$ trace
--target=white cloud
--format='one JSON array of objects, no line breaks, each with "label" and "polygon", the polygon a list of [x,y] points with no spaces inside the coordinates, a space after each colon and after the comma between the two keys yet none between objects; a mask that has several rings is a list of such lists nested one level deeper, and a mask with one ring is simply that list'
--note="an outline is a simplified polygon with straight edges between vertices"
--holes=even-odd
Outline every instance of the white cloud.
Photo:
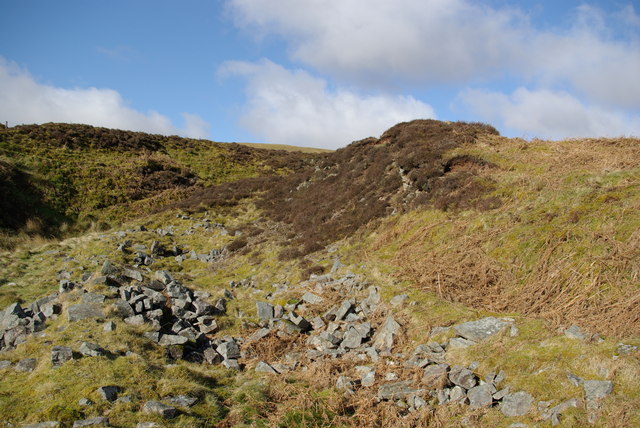
[{"label": "white cloud", "polygon": [[521,134],[518,136],[558,139],[575,137],[616,136],[640,136],[640,116],[584,104],[575,97],[566,92],[557,92],[544,89],[532,91],[524,88],[519,88],[509,95],[498,92],[479,90],[466,90],[458,98],[475,114],[483,120],[491,122],[500,128]]},{"label": "white cloud", "polygon": [[208,133],[208,124],[198,116],[184,113],[185,128],[181,129],[173,125],[169,118],[154,111],[143,113],[128,107],[119,92],[109,89],[85,88],[64,89],[36,82],[30,74],[13,63],[0,57],[0,121],[7,121],[12,124],[56,122],[81,123],[97,126],[171,135],[176,134],[196,138],[205,138]]},{"label": "white cloud", "polygon": [[419,118],[432,118],[436,115],[430,106],[409,96],[388,96],[384,95],[362,96],[345,89],[330,89],[325,80],[315,77],[303,70],[290,71],[270,61],[263,59],[260,63],[238,62],[227,62],[220,70],[222,75],[237,75],[246,78],[248,82],[246,89],[248,104],[240,122],[246,129],[268,142],[273,143],[330,148],[338,148],[358,139],[378,135],[391,126],[399,122]]},{"label": "white cloud", "polygon": [[329,75],[358,84],[404,85],[408,82],[427,84],[476,82],[502,78],[506,75],[526,80],[531,79],[548,86],[563,85],[596,102],[633,108],[640,107],[640,20],[630,4],[617,13],[607,14],[593,7],[583,6],[576,8],[573,20],[559,29],[541,29],[534,26],[524,12],[514,8],[495,8],[468,0],[317,0],[228,0],[227,4],[238,25],[254,33],[276,34],[284,38],[288,44],[292,58]]}]

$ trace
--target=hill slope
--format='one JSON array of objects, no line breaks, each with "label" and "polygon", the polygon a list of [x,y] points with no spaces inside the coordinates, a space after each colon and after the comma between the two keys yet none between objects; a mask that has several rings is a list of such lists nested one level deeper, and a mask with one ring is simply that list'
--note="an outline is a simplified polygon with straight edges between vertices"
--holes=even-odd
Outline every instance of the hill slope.
[{"label": "hill slope", "polygon": [[[0,129],[0,190],[10,196],[2,212],[6,236],[14,237],[30,217],[46,222],[66,215],[76,236],[58,241],[23,240],[0,255],[0,339],[0,425],[55,421],[67,427],[80,420],[107,418],[109,425],[127,427],[146,422],[166,426],[510,426],[516,422],[530,426],[634,426],[640,424],[640,283],[639,279],[640,181],[640,139],[526,141],[503,138],[489,125],[421,120],[396,125],[378,138],[369,138],[332,153],[287,154],[198,141],[64,125]],[[83,234],[81,222],[90,217],[117,227]],[[20,206],[30,215],[13,215]],[[115,200],[98,198],[112,191]]]}]

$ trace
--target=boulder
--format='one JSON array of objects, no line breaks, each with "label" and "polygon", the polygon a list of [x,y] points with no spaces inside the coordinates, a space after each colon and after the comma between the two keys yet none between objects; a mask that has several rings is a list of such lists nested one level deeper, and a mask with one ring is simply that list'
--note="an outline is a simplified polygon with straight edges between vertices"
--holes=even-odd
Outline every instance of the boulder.
[{"label": "boulder", "polygon": [[224,342],[217,346],[216,350],[225,360],[230,359],[236,359],[240,357],[240,350],[236,342],[232,340],[233,341]]},{"label": "boulder", "polygon": [[493,317],[488,317],[475,321],[471,321],[456,325],[453,327],[457,334],[466,339],[476,342],[481,341],[495,334],[511,324],[507,322]]},{"label": "boulder", "polygon": [[73,352],[70,347],[62,346],[54,346],[51,351],[51,358],[52,364],[56,367],[61,365],[67,361],[73,359]]},{"label": "boulder", "polygon": [[96,344],[88,342],[82,342],[79,348],[80,353],[86,356],[95,357],[102,356],[106,355],[106,351],[103,348]]},{"label": "boulder", "polygon": [[610,394],[613,390],[613,381],[587,380],[583,382],[583,386],[585,393],[585,398],[587,401],[596,400],[600,400]]},{"label": "boulder", "polygon": [[157,414],[166,419],[172,418],[177,415],[177,410],[176,408],[157,401],[148,401],[143,405],[142,412],[144,413]]},{"label": "boulder", "polygon": [[401,330],[401,326],[395,320],[392,316],[388,316],[383,323],[374,336],[373,341],[373,346],[376,350],[381,351],[385,351],[389,352],[394,346],[395,339],[399,334]]},{"label": "boulder", "polygon": [[423,384],[427,386],[430,389],[441,389],[449,385],[448,371],[449,367],[447,364],[436,364],[427,366],[424,370],[422,380]]},{"label": "boulder", "polygon": [[274,318],[274,309],[272,305],[266,302],[258,301],[256,304],[257,312],[257,316],[260,321],[268,321]]},{"label": "boulder", "polygon": [[273,374],[278,374],[278,372],[269,364],[263,361],[259,361],[256,366],[255,369],[256,372],[266,373]]},{"label": "boulder", "polygon": [[580,340],[586,340],[588,337],[588,335],[584,333],[580,327],[575,325],[572,325],[565,330],[564,333],[565,336],[571,339]]},{"label": "boulder", "polygon": [[409,396],[419,394],[424,391],[413,387],[411,381],[399,381],[401,382],[388,383],[380,386],[378,390],[377,396],[378,400],[400,400],[405,399]]},{"label": "boulder", "polygon": [[104,314],[101,305],[92,303],[82,303],[69,306],[67,310],[68,318],[70,322],[82,320],[91,318],[104,319]]},{"label": "boulder", "polygon": [[322,297],[310,292],[305,292],[301,299],[305,302],[311,304],[319,304],[323,302],[325,300]]},{"label": "boulder", "polygon": [[461,386],[465,389],[469,389],[475,386],[477,382],[475,374],[471,371],[461,366],[453,366],[450,371],[449,376],[449,380],[455,385]]},{"label": "boulder", "polygon": [[523,416],[530,412],[533,401],[533,397],[528,393],[523,391],[519,391],[505,396],[502,400],[500,408],[501,412],[506,416],[513,417]]},{"label": "boulder", "polygon": [[18,362],[15,367],[16,372],[17,371],[24,372],[30,372],[34,370],[36,366],[37,360],[34,358],[26,358],[28,359],[23,359]]},{"label": "boulder", "polygon": [[187,337],[179,335],[167,334],[162,334],[158,343],[162,346],[181,345],[186,343],[190,340]]},{"label": "boulder", "polygon": [[470,389],[467,393],[468,398],[470,407],[474,409],[481,408],[488,408],[492,406],[493,400],[491,386],[488,384],[484,384],[482,385],[476,386]]},{"label": "boulder", "polygon": [[106,401],[113,402],[117,399],[118,394],[121,390],[121,388],[117,386],[113,385],[103,386],[98,388],[97,391],[100,397],[101,398]]}]

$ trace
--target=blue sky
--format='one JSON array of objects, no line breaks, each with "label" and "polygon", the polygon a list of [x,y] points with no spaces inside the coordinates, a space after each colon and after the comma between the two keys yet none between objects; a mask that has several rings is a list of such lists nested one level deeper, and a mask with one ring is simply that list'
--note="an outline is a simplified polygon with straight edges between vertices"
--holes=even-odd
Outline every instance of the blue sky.
[{"label": "blue sky", "polygon": [[181,0],[137,0],[100,2],[96,0],[0,0],[3,24],[0,28],[0,120],[13,125],[24,123],[69,122],[228,141],[253,141],[335,148],[368,136],[376,136],[397,122],[418,118],[491,122],[504,136],[552,138],[640,135],[640,4],[636,1],[393,0]]}]

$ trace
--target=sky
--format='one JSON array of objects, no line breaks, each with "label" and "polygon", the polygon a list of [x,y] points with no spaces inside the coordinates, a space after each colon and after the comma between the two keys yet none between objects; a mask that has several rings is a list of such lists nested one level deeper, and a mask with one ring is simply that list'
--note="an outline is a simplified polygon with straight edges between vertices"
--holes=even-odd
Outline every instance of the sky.
[{"label": "sky", "polygon": [[559,139],[575,137],[640,136],[640,0],[544,1],[467,0],[197,0],[0,0],[0,121],[10,125],[53,122],[76,123],[229,142],[261,142],[335,149],[370,136],[376,137],[396,123],[421,118],[486,122],[508,137]]}]

